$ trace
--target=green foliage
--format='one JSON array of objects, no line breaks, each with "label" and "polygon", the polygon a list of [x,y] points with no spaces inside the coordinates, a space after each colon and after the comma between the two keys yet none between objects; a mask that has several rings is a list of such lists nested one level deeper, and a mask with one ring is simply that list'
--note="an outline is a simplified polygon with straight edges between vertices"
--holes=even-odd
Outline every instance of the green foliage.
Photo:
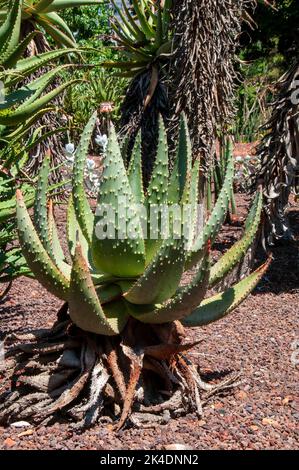
[{"label": "green foliage", "polygon": [[[111,32],[110,19],[113,12],[111,8],[110,2],[105,1],[95,7],[89,7],[73,8],[62,12],[61,15],[73,31],[79,46],[91,49],[87,56],[88,65],[95,65],[98,67],[81,70],[75,72],[76,78],[80,78],[84,81],[75,88],[71,88],[67,91],[64,104],[66,113],[73,121],[73,128],[81,131],[87,122],[92,111],[99,108],[100,104],[104,102],[109,102],[113,103],[113,111],[110,115],[114,123],[118,123],[120,116],[120,107],[127,83],[125,79],[113,77],[111,73],[104,71],[100,67],[103,62],[119,60],[119,52],[111,40]],[[71,76],[66,74],[66,78]]]},{"label": "green foliage", "polygon": [[[233,131],[237,141],[242,142],[253,142],[259,139],[261,135],[260,127],[268,118],[271,111],[269,105],[273,97],[273,91],[274,85],[284,70],[284,59],[282,55],[274,52],[271,56],[256,58],[253,62],[246,63],[241,65],[240,70],[243,78],[242,83],[239,88],[237,97],[238,109],[235,123]],[[246,50],[244,50],[241,55],[243,61],[246,57]]]},{"label": "green foliage", "polygon": [[[51,234],[56,231],[52,212],[47,218],[48,208],[46,194],[48,163],[44,164],[40,177],[36,199],[34,225],[30,219],[22,194],[18,190],[17,218],[20,243],[28,265],[42,285],[59,298],[68,302],[70,316],[75,324],[84,330],[103,335],[116,335],[121,333],[130,315],[144,323],[161,324],[177,320],[192,326],[203,325],[223,317],[239,304],[255,286],[267,268],[268,263],[219,296],[202,302],[210,285],[223,278],[242,258],[255,235],[260,218],[261,200],[258,196],[249,215],[244,236],[225,256],[223,263],[210,267],[209,243],[215,239],[228,208],[229,198],[233,177],[233,163],[231,157],[227,165],[225,180],[217,202],[203,230],[190,245],[176,223],[178,219],[173,215],[170,220],[171,231],[164,237],[161,223],[157,226],[158,237],[153,244],[152,235],[146,237],[144,217],[136,203],[145,200],[146,214],[157,210],[157,203],[167,203],[173,193],[171,183],[174,179],[168,175],[168,152],[164,124],[160,118],[157,157],[147,194],[140,183],[141,138],[137,139],[134,151],[134,163],[136,171],[131,166],[126,171],[114,128],[110,127],[108,150],[105,159],[98,199],[98,208],[107,207],[114,209],[113,236],[100,237],[98,231],[103,221],[98,211],[94,215],[88,204],[83,185],[84,163],[88,153],[88,146],[97,115],[93,114],[83,133],[75,158],[71,198],[68,213],[68,232],[70,252],[72,260],[69,265],[58,241]],[[185,203],[194,206],[197,202],[197,192],[191,189],[199,169],[197,161],[191,170],[191,146],[184,119],[182,119],[176,168],[180,168],[180,190],[177,202],[180,209]],[[185,270],[193,264],[196,268],[192,280],[184,288],[179,285]],[[190,233],[194,233],[197,221],[189,217],[187,222],[192,224]],[[109,220],[104,225],[108,229]],[[119,206],[119,197],[123,203]],[[123,227],[125,221],[125,234]]]},{"label": "green foliage", "polygon": [[109,68],[116,68],[120,69],[120,75],[127,77],[133,77],[142,72],[158,61],[164,62],[172,52],[172,41],[169,33],[171,0],[165,0],[162,6],[162,3],[151,0],[132,1],[122,0],[120,7],[118,2],[111,0],[116,13],[110,25],[115,33],[114,39],[121,47],[123,56],[126,60],[120,61],[106,62],[104,65]]},{"label": "green foliage", "polygon": [[65,97],[64,104],[64,108],[66,112],[72,120],[74,131],[77,132],[76,129],[82,130],[88,120],[90,115],[94,109],[99,109],[101,104],[107,102],[112,104],[113,110],[110,116],[116,124],[120,118],[120,110],[122,99],[124,95],[127,84],[127,80],[113,76],[103,69],[95,68],[95,69],[76,73],[75,75],[81,78],[82,82],[75,87],[68,88]]},{"label": "green foliage", "polygon": [[[210,169],[209,174],[207,180],[207,210],[211,212],[213,204],[212,197],[213,195],[216,202],[223,186],[225,179],[226,172],[227,166],[233,157],[233,152],[232,143],[230,138],[221,137],[219,140],[219,147],[220,149],[219,156],[215,156],[213,164]],[[236,212],[236,207],[235,200],[234,189],[232,188],[230,200],[230,209],[229,207],[228,216],[230,213],[235,214]]]},{"label": "green foliage", "polygon": [[33,28],[45,32],[49,35],[56,45],[60,47],[76,47],[76,41],[68,25],[58,13],[68,8],[77,8],[83,5],[93,5],[99,3],[99,0],[70,0],[66,1],[56,0],[13,0],[9,1],[5,1],[0,3],[0,22],[5,22],[5,18],[9,17],[9,13],[12,7],[18,8],[20,12],[19,20],[17,21],[24,23],[26,22],[31,24]]},{"label": "green foliage", "polygon": [[[30,270],[17,247],[11,248],[16,235],[15,230],[16,203],[15,194],[16,189],[22,189],[26,206],[30,207],[33,203],[35,191],[31,181],[24,170],[31,149],[47,137],[61,129],[46,132],[41,125],[32,132],[32,127],[45,113],[56,108],[52,104],[54,99],[78,80],[72,80],[66,81],[55,87],[51,87],[53,81],[59,79],[63,71],[68,68],[71,64],[57,65],[61,58],[70,57],[71,53],[80,53],[79,48],[71,49],[66,48],[48,52],[27,58],[22,58],[29,42],[41,33],[33,32],[20,41],[21,31],[25,13],[25,2],[19,1],[5,2],[0,11],[1,24],[0,29],[0,79],[2,83],[0,109],[0,169],[1,173],[0,186],[0,282],[9,282],[19,275],[30,274]],[[36,9],[39,5],[45,7],[58,2],[35,2]]]},{"label": "green foliage", "polygon": [[101,38],[104,35],[109,35],[111,32],[109,19],[110,21],[111,9],[109,6],[109,2],[100,2],[97,6],[79,7],[71,8],[61,12],[61,16],[65,20],[69,27],[74,33],[78,44],[83,45],[93,44],[97,37],[97,36]]},{"label": "green foliage", "polygon": [[299,12],[297,0],[279,0],[270,2],[260,1],[252,16],[253,25],[244,22],[241,40],[241,51],[240,56],[241,62],[240,71],[242,79],[238,92],[238,112],[236,122],[233,131],[237,140],[249,142],[258,140],[261,136],[259,127],[269,119],[271,110],[269,105],[273,98],[273,89],[279,77],[288,70],[289,66],[297,57],[299,45]]}]

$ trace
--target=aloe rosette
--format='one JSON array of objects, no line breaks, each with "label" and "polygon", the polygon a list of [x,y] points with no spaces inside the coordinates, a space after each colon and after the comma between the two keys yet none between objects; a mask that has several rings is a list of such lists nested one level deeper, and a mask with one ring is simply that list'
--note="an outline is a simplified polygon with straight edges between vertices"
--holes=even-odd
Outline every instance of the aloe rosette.
[{"label": "aloe rosette", "polygon": [[[67,212],[67,236],[69,255],[63,252],[53,214],[53,207],[46,198],[49,162],[46,158],[39,177],[33,222],[26,208],[21,191],[17,195],[17,218],[20,243],[28,265],[39,282],[51,293],[65,302],[58,324],[74,328],[101,350],[99,363],[94,359],[90,367],[83,366],[78,378],[76,391],[64,390],[65,402],[61,397],[52,400],[52,405],[39,408],[39,419],[69,405],[84,389],[80,381],[84,372],[92,378],[95,362],[107,379],[101,390],[107,392],[110,377],[115,391],[113,400],[121,402],[122,410],[118,427],[123,425],[136,399],[135,389],[143,378],[145,369],[157,372],[172,390],[179,382],[182,387],[180,396],[185,409],[195,409],[201,414],[199,390],[214,390],[213,386],[203,383],[194,367],[183,353],[192,346],[183,344],[183,327],[203,326],[220,319],[227,315],[241,303],[257,284],[266,270],[269,262],[224,292],[207,297],[208,289],[224,278],[242,258],[253,241],[259,225],[262,204],[261,193],[257,194],[249,213],[244,235],[218,262],[212,265],[210,249],[226,217],[234,175],[233,159],[228,160],[225,180],[217,201],[201,233],[197,233],[196,211],[198,195],[199,163],[192,163],[191,146],[185,117],[182,115],[177,157],[173,172],[169,174],[167,141],[164,123],[160,118],[156,161],[147,191],[143,190],[141,164],[141,138],[137,137],[130,164],[125,167],[114,128],[110,128],[108,150],[104,161],[96,212],[92,210],[84,190],[84,169],[91,137],[97,117],[94,113],[85,129],[75,155],[72,189]],[[179,208],[181,215],[184,207],[188,207],[188,244],[185,232],[181,230],[183,224],[174,211],[170,217],[170,229],[165,237],[162,224],[158,224],[158,237],[147,236],[151,228],[146,216],[162,206]],[[98,237],[103,218],[98,209],[104,207],[113,208],[114,237]],[[192,268],[191,281],[182,283],[184,273]],[[123,234],[123,222],[130,230],[130,237]],[[92,401],[91,394],[85,407],[91,412]],[[99,411],[92,413],[92,423],[97,419]],[[230,386],[231,380],[214,388]],[[145,395],[147,390],[146,383],[142,381]],[[52,336],[50,350],[54,348]]]}]

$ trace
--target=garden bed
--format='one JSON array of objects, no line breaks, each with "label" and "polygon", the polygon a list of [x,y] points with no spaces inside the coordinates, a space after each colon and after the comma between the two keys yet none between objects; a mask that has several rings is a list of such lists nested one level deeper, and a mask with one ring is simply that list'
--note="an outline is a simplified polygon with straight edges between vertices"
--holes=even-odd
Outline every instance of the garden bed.
[{"label": "garden bed", "polygon": [[[241,371],[243,383],[240,387],[221,396],[214,397],[204,408],[204,416],[200,419],[194,415],[179,418],[148,429],[126,428],[118,433],[112,432],[112,424],[102,424],[78,434],[68,423],[62,422],[46,427],[0,428],[0,449],[162,449],[171,444],[183,444],[195,449],[296,449],[299,441],[298,430],[299,407],[295,400],[298,395],[298,368],[291,359],[296,340],[299,340],[298,322],[299,282],[298,243],[294,242],[287,245],[279,245],[274,252],[274,260],[269,271],[252,295],[229,317],[207,327],[187,331],[190,340],[204,339],[191,353],[194,362],[200,364],[204,380],[218,380],[230,371]],[[23,278],[16,281],[8,297],[0,306],[1,333],[27,331],[33,328],[50,327],[54,321],[60,302],[50,295],[35,281]],[[224,249],[241,235],[242,227],[237,225],[232,227],[226,225],[220,235],[216,248]],[[246,215],[247,199],[238,194],[238,214],[241,219]],[[293,208],[291,216],[292,222],[299,233],[299,212]],[[58,223],[62,226],[62,211],[58,210]],[[0,384],[5,379],[0,376]]]}]

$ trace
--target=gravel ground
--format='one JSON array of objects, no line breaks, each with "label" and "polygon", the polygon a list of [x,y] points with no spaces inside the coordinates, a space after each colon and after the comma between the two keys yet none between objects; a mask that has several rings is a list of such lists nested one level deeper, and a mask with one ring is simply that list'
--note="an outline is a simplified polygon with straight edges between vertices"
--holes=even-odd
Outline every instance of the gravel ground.
[{"label": "gravel ground", "polygon": [[[73,433],[68,423],[57,423],[49,427],[0,428],[0,449],[101,449],[110,450],[147,449],[162,449],[171,444],[183,444],[194,449],[297,449],[299,440],[298,429],[299,408],[298,395],[298,368],[292,360],[296,355],[293,349],[297,340],[299,345],[298,312],[299,296],[299,245],[295,242],[287,246],[281,245],[274,250],[275,258],[269,271],[254,293],[229,317],[208,327],[187,331],[190,339],[201,338],[205,340],[191,352],[194,362],[199,363],[205,378],[220,377],[229,371],[242,370],[242,384],[239,388],[224,395],[216,397],[205,406],[203,419],[199,419],[194,415],[171,420],[168,424],[147,429],[126,429],[116,434],[109,425],[95,427],[80,434]],[[21,279],[15,282],[8,298],[0,306],[0,332],[23,331],[42,326],[51,327],[60,303],[43,289],[36,281]],[[241,230],[237,227],[226,227],[220,238],[219,245],[224,246],[238,237]],[[299,232],[299,213],[293,210],[292,218]],[[241,197],[239,201],[240,214],[245,213],[246,201]]]}]

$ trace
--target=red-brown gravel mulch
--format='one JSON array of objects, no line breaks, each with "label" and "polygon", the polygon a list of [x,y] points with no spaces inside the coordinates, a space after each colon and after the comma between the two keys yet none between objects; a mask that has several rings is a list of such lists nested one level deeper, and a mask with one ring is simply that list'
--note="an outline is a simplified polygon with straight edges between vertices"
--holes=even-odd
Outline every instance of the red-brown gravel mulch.
[{"label": "red-brown gravel mulch", "polygon": [[[194,362],[199,363],[206,379],[221,377],[226,371],[242,370],[243,385],[225,395],[216,397],[205,406],[203,419],[199,420],[195,415],[174,419],[167,424],[148,429],[126,429],[116,434],[109,425],[95,427],[77,435],[67,423],[57,423],[49,427],[33,428],[0,428],[0,449],[103,449],[108,450],[119,449],[161,449],[170,444],[184,444],[194,449],[297,449],[299,440],[298,366],[294,362],[294,347],[299,345],[298,312],[299,308],[299,244],[294,242],[287,245],[282,244],[274,249],[275,258],[269,271],[254,293],[229,317],[207,327],[188,331],[189,338],[205,340],[192,351]],[[60,303],[50,295],[34,280],[22,279],[15,282],[8,298],[0,306],[0,329],[1,333],[26,331],[40,326],[51,327]],[[221,235],[220,246],[231,242],[239,236],[241,228],[227,226]],[[244,215],[246,204],[244,197],[239,197],[239,212]],[[292,218],[299,233],[299,212],[293,211]]]}]

